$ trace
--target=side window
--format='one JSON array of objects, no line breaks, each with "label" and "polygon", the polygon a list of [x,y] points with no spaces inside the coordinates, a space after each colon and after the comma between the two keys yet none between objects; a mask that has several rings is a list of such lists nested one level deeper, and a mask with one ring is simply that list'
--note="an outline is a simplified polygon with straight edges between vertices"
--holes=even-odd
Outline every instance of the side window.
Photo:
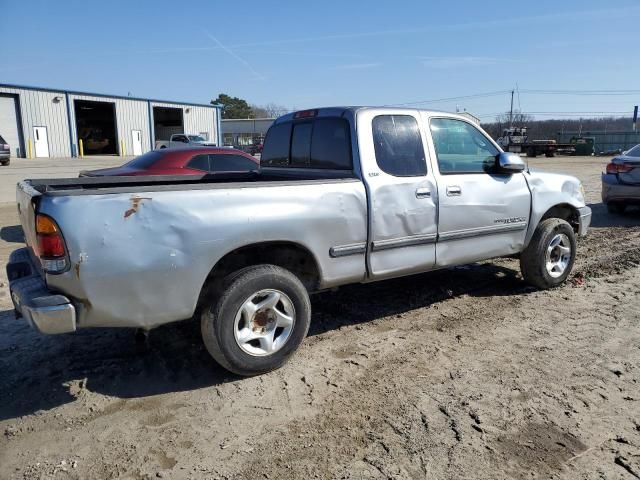
[{"label": "side window", "polygon": [[495,166],[495,158],[499,151],[480,131],[468,123],[460,120],[451,119],[433,118],[430,126],[437,157],[439,169],[441,174],[482,173],[490,173]]},{"label": "side window", "polygon": [[188,142],[187,138],[183,135],[177,135],[171,138],[175,142],[179,142],[186,143]]},{"label": "side window", "polygon": [[187,167],[205,171],[206,172],[210,171],[209,160],[209,155],[205,154],[196,155],[188,162]]},{"label": "side window", "polygon": [[427,172],[425,155],[419,128],[415,118],[408,115],[381,115],[374,118],[372,124],[374,145],[377,164],[384,172],[394,176],[424,176]]},{"label": "side window", "polygon": [[293,129],[291,143],[291,166],[309,166],[310,162],[311,142],[311,137],[313,125],[312,123],[300,123],[298,124],[294,124]]},{"label": "side window", "polygon": [[227,154],[209,154],[210,164],[210,171],[215,172],[226,172],[243,171],[256,170],[258,167],[254,161],[239,155]]},{"label": "side window", "polygon": [[311,168],[318,168],[331,169],[352,170],[351,148],[348,122],[341,118],[319,118],[314,122],[312,139],[311,140]]},{"label": "side window", "polygon": [[285,124],[274,125],[269,128],[265,140],[261,159],[261,163],[266,166],[287,166],[289,162],[289,154],[291,131],[291,123],[283,123]]}]

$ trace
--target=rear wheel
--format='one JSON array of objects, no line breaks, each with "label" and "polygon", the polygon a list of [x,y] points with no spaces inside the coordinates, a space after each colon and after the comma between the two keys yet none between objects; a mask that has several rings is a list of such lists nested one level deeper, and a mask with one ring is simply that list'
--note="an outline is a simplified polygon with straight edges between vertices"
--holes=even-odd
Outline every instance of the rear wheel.
[{"label": "rear wheel", "polygon": [[0,164],[3,166],[8,166],[10,164],[10,160],[3,160],[5,161],[1,161]]},{"label": "rear wheel", "polygon": [[520,257],[520,265],[522,274],[526,282],[541,289],[556,287],[564,282],[571,271],[575,259],[576,249],[575,233],[570,224],[563,219],[551,218],[543,221],[538,225],[529,244]]},{"label": "rear wheel", "polygon": [[263,373],[279,368],[291,357],[306,336],[310,322],[311,308],[307,290],[297,277],[289,271],[275,265],[258,265],[230,275],[224,282],[223,291],[218,300],[205,305],[201,320],[201,329],[204,342],[208,351],[219,364],[228,370],[239,375],[249,376]]},{"label": "rear wheel", "polygon": [[626,210],[626,206],[624,203],[620,203],[610,202],[612,203],[607,203],[607,209],[609,213],[616,214],[622,214]]}]

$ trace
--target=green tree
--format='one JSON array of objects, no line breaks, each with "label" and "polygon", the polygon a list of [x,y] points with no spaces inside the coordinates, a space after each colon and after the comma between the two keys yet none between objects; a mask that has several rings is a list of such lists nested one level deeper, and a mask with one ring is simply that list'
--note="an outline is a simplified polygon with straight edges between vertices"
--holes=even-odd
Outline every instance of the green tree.
[{"label": "green tree", "polygon": [[232,97],[224,93],[220,93],[217,98],[211,101],[212,104],[219,104],[223,106],[222,112],[223,112],[222,118],[227,119],[240,119],[253,118],[253,112],[251,107],[246,100],[236,97]]}]

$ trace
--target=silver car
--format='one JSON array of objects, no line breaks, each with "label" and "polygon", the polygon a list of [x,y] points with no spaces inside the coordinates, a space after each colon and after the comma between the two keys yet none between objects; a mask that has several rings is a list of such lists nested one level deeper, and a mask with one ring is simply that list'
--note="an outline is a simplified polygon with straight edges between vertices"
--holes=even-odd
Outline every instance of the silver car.
[{"label": "silver car", "polygon": [[609,213],[622,213],[628,205],[635,204],[640,204],[640,144],[613,158],[606,168],[606,172],[602,176],[602,200],[607,206]]}]

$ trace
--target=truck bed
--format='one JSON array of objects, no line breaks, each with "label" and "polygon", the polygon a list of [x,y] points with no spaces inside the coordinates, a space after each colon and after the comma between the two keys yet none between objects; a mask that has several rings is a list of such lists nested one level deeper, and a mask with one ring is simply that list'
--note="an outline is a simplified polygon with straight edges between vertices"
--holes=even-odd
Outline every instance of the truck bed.
[{"label": "truck bed", "polygon": [[265,183],[274,184],[286,184],[291,182],[320,181],[352,180],[357,178],[353,171],[341,170],[330,170],[291,168],[275,168],[271,167],[254,172],[248,172],[198,175],[162,176],[143,176],[91,177],[48,179],[29,179],[24,181],[41,195],[50,196],[96,195],[102,194],[125,193],[134,193],[140,191],[166,191],[246,187],[254,183],[263,187]]}]

